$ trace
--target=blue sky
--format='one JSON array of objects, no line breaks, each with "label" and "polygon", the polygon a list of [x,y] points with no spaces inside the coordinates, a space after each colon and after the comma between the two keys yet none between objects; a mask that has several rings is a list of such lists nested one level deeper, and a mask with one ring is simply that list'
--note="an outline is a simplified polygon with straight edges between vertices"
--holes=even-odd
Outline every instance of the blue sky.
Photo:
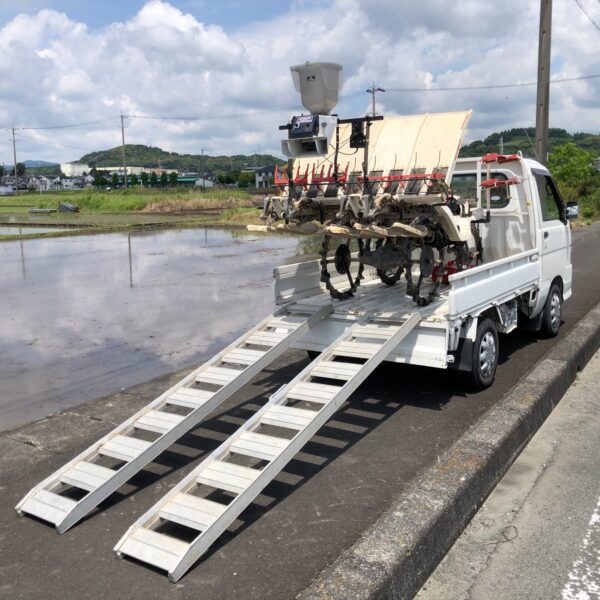
[{"label": "blue sky", "polygon": [[[146,4],[145,0],[18,0],[0,0],[0,21],[7,22],[22,12],[33,13],[45,8],[64,12],[75,20],[84,22],[92,28],[100,28],[117,21],[123,21],[131,18]],[[289,10],[291,3],[279,0],[262,0],[258,1],[230,0],[219,1],[201,0],[175,0],[169,3],[187,13],[194,15],[198,20],[217,24],[232,30],[256,21],[268,20],[285,13]]]},{"label": "blue sky", "polygon": [[[289,65],[309,61],[336,61],[344,66],[344,86],[338,112],[345,117],[363,114],[370,108],[366,89],[373,81],[389,91],[378,96],[378,110],[387,115],[474,109],[466,141],[483,137],[492,131],[533,125],[535,118],[535,87],[440,93],[392,93],[392,88],[435,88],[535,81],[537,63],[538,1],[509,0],[493,3],[482,0],[376,0],[207,1],[203,0],[30,0],[0,1],[0,128],[92,123],[73,128],[52,130],[20,129],[18,142],[19,156],[24,159],[73,160],[90,150],[114,147],[120,143],[119,113],[141,116],[211,116],[197,121],[127,119],[127,142],[155,145],[171,151],[233,154],[263,151],[280,154],[280,131],[276,128],[301,107],[290,78]],[[572,0],[554,0],[552,77],[563,78],[600,73],[598,54],[600,35]],[[551,89],[551,125],[574,131],[600,131],[600,79],[554,85]],[[600,22],[600,1],[581,0],[590,14]],[[7,141],[0,149],[0,158],[10,162],[11,148]]]}]

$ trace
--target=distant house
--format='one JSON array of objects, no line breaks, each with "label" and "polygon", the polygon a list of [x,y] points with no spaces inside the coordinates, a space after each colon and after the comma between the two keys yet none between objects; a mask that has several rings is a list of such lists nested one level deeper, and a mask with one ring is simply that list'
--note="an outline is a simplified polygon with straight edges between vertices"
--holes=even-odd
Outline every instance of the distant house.
[{"label": "distant house", "polygon": [[194,185],[195,187],[208,188],[213,188],[214,186],[214,182],[208,179],[204,178],[195,178],[195,182]]},{"label": "distant house", "polygon": [[37,185],[36,190],[41,192],[48,191],[52,189],[52,181],[54,180],[43,175],[42,175],[37,178]]},{"label": "distant house", "polygon": [[93,176],[89,174],[82,178],[83,187],[89,188],[93,187],[94,183],[94,178]]},{"label": "distant house", "polygon": [[70,178],[63,178],[60,180],[61,188],[64,190],[69,190],[82,189],[82,179],[79,177],[72,177]]},{"label": "distant house", "polygon": [[275,170],[275,166],[264,166],[253,169],[255,176],[255,188],[266,188],[270,187],[270,180],[274,175]]}]

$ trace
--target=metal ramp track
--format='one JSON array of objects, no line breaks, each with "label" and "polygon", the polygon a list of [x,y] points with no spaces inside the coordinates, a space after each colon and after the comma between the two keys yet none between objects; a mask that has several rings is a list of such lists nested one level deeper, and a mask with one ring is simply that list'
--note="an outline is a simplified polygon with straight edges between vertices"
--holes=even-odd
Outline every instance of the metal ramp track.
[{"label": "metal ramp track", "polygon": [[[295,378],[276,392],[265,405],[186,477],[133,524],[114,548],[118,557],[129,556],[167,571],[170,581],[177,582],[336,411],[343,403],[421,320],[421,314],[415,313],[394,324],[365,318],[349,328]],[[187,541],[167,533],[181,526],[188,529]],[[364,359],[363,363],[354,362],[358,358]]]},{"label": "metal ramp track", "polygon": [[[225,400],[232,395],[306,333],[312,326],[331,313],[331,304],[316,308],[296,306],[292,304],[263,321],[210,360],[202,365],[85,451],[51,475],[31,490],[15,508],[19,514],[27,513],[54,524],[59,533],[63,533],[202,420]],[[73,499],[73,491],[77,492],[79,499]]]}]

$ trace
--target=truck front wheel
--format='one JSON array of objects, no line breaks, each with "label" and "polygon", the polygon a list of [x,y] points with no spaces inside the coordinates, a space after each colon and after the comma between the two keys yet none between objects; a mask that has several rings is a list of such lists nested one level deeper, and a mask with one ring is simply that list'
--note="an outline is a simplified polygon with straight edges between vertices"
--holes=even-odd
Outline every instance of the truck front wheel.
[{"label": "truck front wheel", "polygon": [[491,385],[494,379],[498,361],[499,347],[497,330],[494,322],[490,318],[485,318],[478,323],[476,339],[473,346],[472,367],[470,374],[470,381],[473,387],[477,390],[481,390],[485,389]]},{"label": "truck front wheel", "polygon": [[541,330],[546,337],[554,337],[558,334],[561,322],[562,304],[562,295],[559,286],[556,284],[552,284],[549,291],[543,311],[542,322],[542,326]]}]

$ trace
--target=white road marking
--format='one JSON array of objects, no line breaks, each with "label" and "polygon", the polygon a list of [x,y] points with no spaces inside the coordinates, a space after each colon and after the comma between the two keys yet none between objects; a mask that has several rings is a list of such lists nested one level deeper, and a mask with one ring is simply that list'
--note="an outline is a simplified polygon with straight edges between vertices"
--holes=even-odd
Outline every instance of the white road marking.
[{"label": "white road marking", "polygon": [[600,598],[600,497],[591,517],[588,528],[583,540],[579,557],[573,564],[568,577],[568,581],[563,588],[562,595],[563,600],[591,600]]}]

